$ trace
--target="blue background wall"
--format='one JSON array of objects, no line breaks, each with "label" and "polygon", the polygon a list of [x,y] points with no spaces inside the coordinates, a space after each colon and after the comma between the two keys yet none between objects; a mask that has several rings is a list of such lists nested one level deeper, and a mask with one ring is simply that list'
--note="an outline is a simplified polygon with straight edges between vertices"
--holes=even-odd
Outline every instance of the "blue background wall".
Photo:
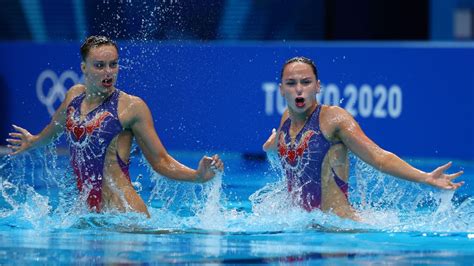
[{"label": "blue background wall", "polygon": [[[168,149],[179,150],[234,151],[249,153],[259,153],[272,128],[278,126],[282,109],[277,87],[282,63],[292,56],[302,55],[312,58],[317,62],[321,81],[324,85],[321,99],[323,103],[338,104],[353,111],[357,120],[368,135],[381,146],[403,156],[444,157],[463,159],[474,159],[473,111],[474,67],[474,44],[402,43],[325,43],[313,42],[245,43],[241,44],[180,42],[158,43],[119,42],[121,70],[117,87],[127,92],[142,97],[150,106],[160,138]],[[0,87],[4,96],[1,121],[3,128],[15,123],[37,133],[49,122],[50,117],[47,106],[57,107],[61,100],[49,95],[54,85],[57,92],[67,89],[81,78],[79,67],[79,42],[34,44],[26,42],[0,42]],[[46,70],[51,70],[49,78],[40,79]],[[38,96],[38,90],[46,96],[47,100]],[[340,95],[333,103],[335,93]]]}]

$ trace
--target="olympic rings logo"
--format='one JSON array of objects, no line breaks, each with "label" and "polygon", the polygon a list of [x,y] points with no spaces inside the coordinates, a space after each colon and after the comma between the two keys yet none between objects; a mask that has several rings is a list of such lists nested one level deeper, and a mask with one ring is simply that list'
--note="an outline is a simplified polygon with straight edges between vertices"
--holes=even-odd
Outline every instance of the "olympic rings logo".
[{"label": "olympic rings logo", "polygon": [[[36,93],[39,101],[46,106],[48,111],[51,116],[54,114],[55,110],[54,104],[58,101],[61,102],[65,99],[65,95],[68,88],[65,87],[65,82],[69,80],[74,84],[76,84],[83,80],[83,77],[79,78],[79,77],[74,71],[70,70],[65,71],[58,77],[54,71],[47,69],[42,72],[39,76],[36,83]],[[49,86],[46,89],[45,86]]]}]

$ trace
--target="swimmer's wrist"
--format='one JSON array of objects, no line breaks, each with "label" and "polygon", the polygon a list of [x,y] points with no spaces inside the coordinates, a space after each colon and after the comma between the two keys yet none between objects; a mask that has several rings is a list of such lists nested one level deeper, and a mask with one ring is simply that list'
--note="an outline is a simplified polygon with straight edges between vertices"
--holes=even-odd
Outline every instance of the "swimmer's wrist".
[{"label": "swimmer's wrist", "polygon": [[30,142],[30,145],[32,148],[38,146],[40,143],[39,139],[39,135],[32,135],[32,138]]},{"label": "swimmer's wrist", "polygon": [[432,180],[432,178],[430,174],[425,172],[422,172],[422,176],[423,175],[420,182],[421,183],[429,185],[433,185]]},{"label": "swimmer's wrist", "polygon": [[204,177],[202,176],[203,175],[198,172],[200,171],[194,170],[195,174],[194,172],[194,179],[192,181],[195,183],[203,183],[204,181]]},{"label": "swimmer's wrist", "polygon": [[42,147],[48,145],[50,142],[50,140],[46,138],[42,137],[38,134],[39,135],[34,135],[32,136],[32,140],[30,141],[30,145],[29,149],[34,149]]},{"label": "swimmer's wrist", "polygon": [[39,135],[31,135],[31,137],[26,141],[27,143],[27,145],[24,150],[25,151],[31,150],[37,148],[41,146],[41,144],[39,140]]}]

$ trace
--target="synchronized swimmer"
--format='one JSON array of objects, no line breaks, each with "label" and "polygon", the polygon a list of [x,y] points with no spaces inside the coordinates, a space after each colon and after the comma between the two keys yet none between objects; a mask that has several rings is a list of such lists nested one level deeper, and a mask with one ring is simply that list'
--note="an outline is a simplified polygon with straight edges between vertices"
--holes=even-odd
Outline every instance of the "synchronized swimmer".
[{"label": "synchronized swimmer", "polygon": [[115,42],[105,36],[89,36],[81,47],[81,69],[85,78],[85,85],[79,84],[69,89],[64,100],[54,115],[51,122],[37,135],[33,135],[21,127],[13,126],[16,131],[9,134],[11,138],[7,139],[13,155],[48,144],[62,132],[66,132],[71,158],[71,164],[77,179],[78,190],[86,196],[88,205],[91,211],[100,212],[106,210],[134,211],[150,215],[144,202],[131,184],[128,170],[132,141],[134,137],[144,155],[154,170],[160,174],[173,179],[192,182],[205,182],[214,177],[216,173],[223,170],[223,163],[217,154],[211,157],[203,156],[196,171],[182,164],[169,155],[160,140],[155,130],[152,117],[147,105],[142,99],[128,94],[115,88],[118,71],[118,48]]},{"label": "synchronized swimmer", "polygon": [[382,172],[407,180],[426,184],[443,189],[458,189],[464,182],[454,183],[453,179],[463,174],[463,171],[452,174],[444,173],[451,166],[451,162],[441,166],[428,174],[415,168],[392,153],[382,149],[367,137],[351,115],[341,107],[320,105],[317,101],[316,94],[320,92],[320,81],[315,63],[310,59],[303,57],[295,57],[287,61],[283,66],[281,77],[280,92],[287,102],[288,108],[284,113],[278,131],[274,130],[268,140],[264,143],[263,148],[266,152],[277,152],[288,182],[288,189],[296,205],[300,206],[308,211],[319,209],[332,212],[342,217],[359,220],[358,214],[352,207],[348,200],[349,150],[364,161]]},{"label": "synchronized swimmer", "polygon": [[[38,135],[33,135],[24,128],[16,126],[7,141],[14,155],[48,144],[64,131],[70,148],[71,164],[76,177],[78,190],[84,195],[91,211],[100,212],[107,210],[134,211],[150,216],[147,207],[130,182],[129,163],[132,142],[134,138],[153,169],[160,174],[172,179],[193,182],[207,182],[225,167],[218,155],[202,157],[196,170],[187,167],[170,156],[161,142],[155,130],[151,113],[147,105],[142,99],[124,92],[115,87],[119,67],[117,44],[105,36],[89,36],[81,47],[81,69],[85,78],[85,84],[78,84],[69,89],[64,100],[47,126]],[[287,102],[288,108],[283,114],[279,128],[273,132],[262,148],[267,152],[277,152],[288,181],[288,190],[296,205],[308,211],[316,209],[332,212],[342,217],[357,220],[361,219],[348,201],[349,151],[380,171],[410,181],[428,184],[438,188],[455,190],[465,182],[454,183],[453,179],[463,174],[463,170],[452,174],[444,173],[451,165],[451,161],[428,173],[415,168],[392,153],[381,148],[367,137],[351,115],[341,107],[321,105],[316,101],[316,94],[320,92],[320,84],[316,66],[312,60],[304,57],[296,57],[287,61],[283,66],[281,77],[280,92]]]}]

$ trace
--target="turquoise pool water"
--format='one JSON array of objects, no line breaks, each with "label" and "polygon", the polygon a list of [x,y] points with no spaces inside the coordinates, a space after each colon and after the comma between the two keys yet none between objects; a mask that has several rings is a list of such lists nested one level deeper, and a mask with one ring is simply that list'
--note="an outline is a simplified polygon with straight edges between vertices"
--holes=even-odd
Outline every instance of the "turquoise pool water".
[{"label": "turquoise pool water", "polygon": [[[439,191],[429,187],[398,180],[375,171],[352,157],[352,162],[350,199],[360,212],[363,223],[341,219],[333,215],[319,212],[308,213],[292,206],[288,201],[284,180],[276,169],[272,168],[267,160],[230,153],[222,154],[227,166],[224,175],[204,185],[183,184],[168,180],[151,173],[139,154],[133,159],[131,173],[135,185],[150,207],[152,219],[131,213],[89,214],[79,206],[67,159],[46,149],[12,159],[4,156],[0,160],[0,264],[93,264],[97,263],[186,264],[232,264],[255,263],[278,264],[369,264],[378,263],[401,264],[474,264],[474,196],[472,190],[474,163],[454,161],[453,172],[463,168],[465,172],[461,179],[467,183],[456,192]],[[176,158],[194,167],[202,154],[182,152],[173,152]],[[431,159],[418,159],[409,162],[426,171],[444,162]]]}]

